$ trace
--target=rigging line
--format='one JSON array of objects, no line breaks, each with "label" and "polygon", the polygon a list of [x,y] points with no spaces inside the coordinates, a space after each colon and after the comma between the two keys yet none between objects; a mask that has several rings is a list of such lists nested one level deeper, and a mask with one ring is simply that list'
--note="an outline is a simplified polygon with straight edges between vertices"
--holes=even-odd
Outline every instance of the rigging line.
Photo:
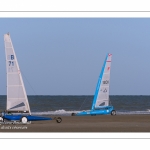
[{"label": "rigging line", "polygon": [[110,95],[109,98],[109,105],[112,105],[110,98]]},{"label": "rigging line", "polygon": [[35,95],[37,95],[35,91],[28,80],[27,79],[22,71],[21,72],[25,78],[30,87],[33,91]]},{"label": "rigging line", "polygon": [[81,109],[81,108],[83,105],[88,96],[87,95],[79,109],[80,111]]}]

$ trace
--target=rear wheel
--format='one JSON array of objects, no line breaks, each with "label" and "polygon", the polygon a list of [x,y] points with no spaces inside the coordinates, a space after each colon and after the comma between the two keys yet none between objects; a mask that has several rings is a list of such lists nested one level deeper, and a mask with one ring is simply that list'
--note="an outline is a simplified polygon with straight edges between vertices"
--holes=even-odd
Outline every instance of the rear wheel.
[{"label": "rear wheel", "polygon": [[27,117],[23,116],[20,121],[24,124],[26,124],[28,121]]},{"label": "rear wheel", "polygon": [[61,123],[62,122],[62,118],[61,117],[57,117],[56,120],[57,123]]},{"label": "rear wheel", "polygon": [[111,115],[116,115],[116,111],[114,110],[112,110],[111,113]]}]

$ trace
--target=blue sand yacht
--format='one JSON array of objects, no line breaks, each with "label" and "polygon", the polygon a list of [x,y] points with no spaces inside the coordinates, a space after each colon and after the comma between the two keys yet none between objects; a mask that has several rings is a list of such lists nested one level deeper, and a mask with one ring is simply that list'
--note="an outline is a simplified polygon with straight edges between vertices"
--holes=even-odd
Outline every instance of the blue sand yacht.
[{"label": "blue sand yacht", "polygon": [[84,116],[89,115],[93,116],[98,115],[105,115],[107,114],[116,115],[116,110],[115,112],[114,107],[109,104],[110,103],[109,98],[109,92],[110,76],[111,62],[112,54],[107,54],[107,55],[102,68],[98,81],[94,97],[91,110],[87,111],[84,111],[76,113],[73,113],[70,115],[75,116]]},{"label": "blue sand yacht", "polygon": [[32,116],[31,113],[29,104],[26,92],[23,81],[21,73],[17,59],[9,33],[4,35],[5,50],[6,58],[6,63],[7,81],[7,106],[5,111],[1,113],[0,120],[1,122],[8,121],[19,121],[25,124],[29,121],[34,121],[53,120],[57,120],[55,121],[59,123],[62,121],[61,117],[56,117],[53,119],[48,117],[38,116]]}]

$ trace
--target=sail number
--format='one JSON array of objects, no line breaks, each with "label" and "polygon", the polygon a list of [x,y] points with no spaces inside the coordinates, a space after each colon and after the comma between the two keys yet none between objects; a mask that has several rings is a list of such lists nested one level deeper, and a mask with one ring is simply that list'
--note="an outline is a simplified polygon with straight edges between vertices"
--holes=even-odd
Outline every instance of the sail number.
[{"label": "sail number", "polygon": [[14,55],[10,55],[10,59],[13,60],[14,60]]},{"label": "sail number", "polygon": [[103,84],[109,84],[109,82],[110,81],[107,80],[103,81]]},{"label": "sail number", "polygon": [[14,61],[9,61],[9,66],[14,66]]},{"label": "sail number", "polygon": [[[14,60],[14,55],[8,55],[8,59],[10,60]],[[9,66],[14,66],[14,61],[8,61],[9,65],[8,63]]]},{"label": "sail number", "polygon": [[14,70],[15,63],[14,60],[14,55],[8,55],[8,64],[9,68],[8,66],[8,72],[13,72]]},{"label": "sail number", "polygon": [[14,60],[14,55],[8,55],[8,60]]}]

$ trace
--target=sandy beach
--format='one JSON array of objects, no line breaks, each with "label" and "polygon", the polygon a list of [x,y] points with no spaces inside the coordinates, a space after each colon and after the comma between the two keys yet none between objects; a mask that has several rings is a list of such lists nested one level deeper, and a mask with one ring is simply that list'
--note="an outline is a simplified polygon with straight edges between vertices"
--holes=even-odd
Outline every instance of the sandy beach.
[{"label": "sandy beach", "polygon": [[31,124],[21,125],[23,124],[1,124],[0,127],[0,132],[150,132],[150,115],[119,115],[113,116],[109,115],[105,115],[103,116],[61,116],[62,120],[62,122],[58,124],[55,120],[47,121],[32,121]]}]

